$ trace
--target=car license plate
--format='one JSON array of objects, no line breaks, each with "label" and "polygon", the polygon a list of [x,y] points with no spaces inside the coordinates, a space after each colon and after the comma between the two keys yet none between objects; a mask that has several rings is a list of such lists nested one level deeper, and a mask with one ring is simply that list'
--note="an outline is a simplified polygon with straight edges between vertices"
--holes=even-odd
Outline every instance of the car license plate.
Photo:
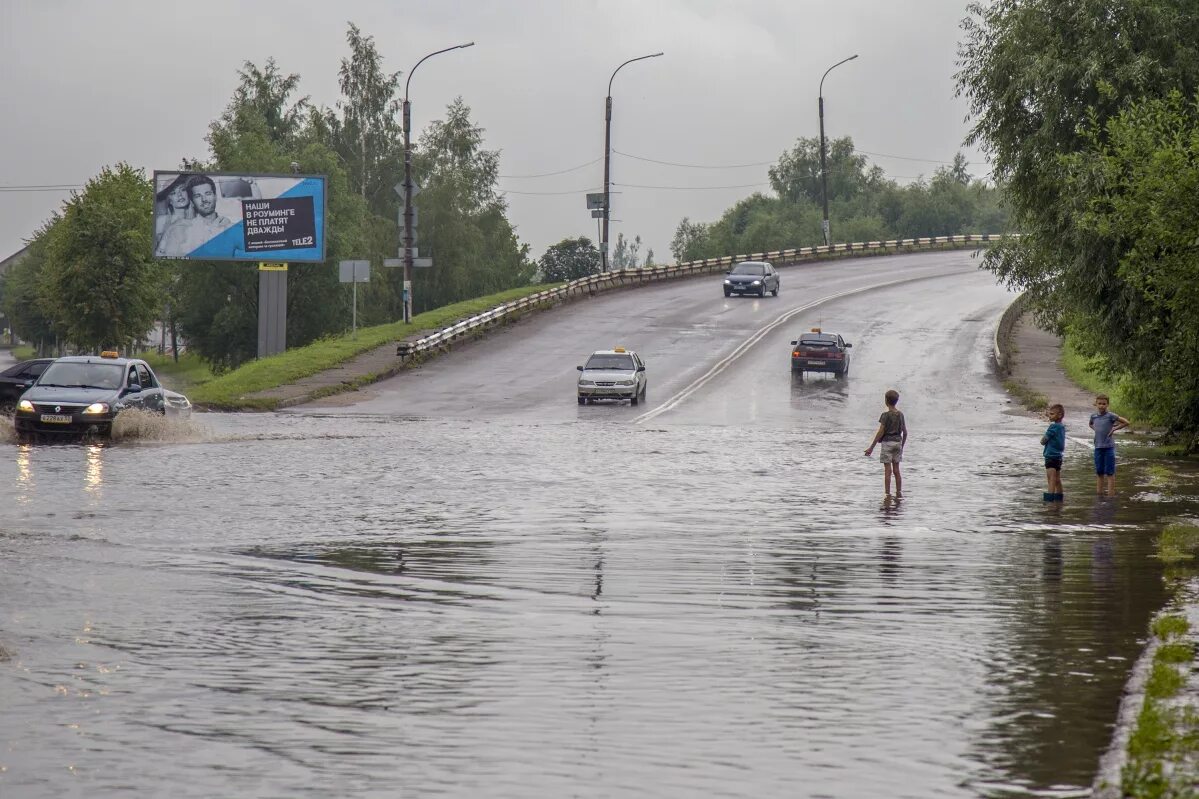
[{"label": "car license plate", "polygon": [[810,360],[806,363],[810,366],[821,366],[826,365],[826,362],[821,360]]},{"label": "car license plate", "polygon": [[42,414],[39,420],[43,423],[68,424],[72,422],[72,418],[70,415],[56,414]]}]

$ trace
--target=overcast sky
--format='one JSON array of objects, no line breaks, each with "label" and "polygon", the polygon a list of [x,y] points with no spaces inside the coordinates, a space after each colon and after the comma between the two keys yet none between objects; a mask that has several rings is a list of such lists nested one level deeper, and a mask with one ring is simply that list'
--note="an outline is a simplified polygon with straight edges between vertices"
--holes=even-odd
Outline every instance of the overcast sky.
[{"label": "overcast sky", "polygon": [[[334,105],[348,20],[373,37],[389,71],[408,69],[427,52],[471,40],[477,45],[424,62],[411,84],[414,129],[421,130],[460,95],[486,133],[486,146],[501,151],[501,188],[508,191],[509,217],[535,257],[561,238],[597,234],[583,194],[602,189],[604,99],[611,71],[628,58],[664,50],[665,56],[628,65],[615,77],[612,143],[619,153],[689,166],[682,168],[613,154],[613,240],[638,233],[660,263],[669,259],[669,243],[681,217],[710,222],[737,200],[759,189],[768,192],[767,166],[800,137],[818,136],[817,89],[823,70],[855,52],[861,57],[832,71],[824,85],[827,137],[852,136],[858,149],[900,182],[931,173],[961,150],[977,177],[989,171],[980,152],[964,147],[966,102],[954,96],[955,57],[966,0],[347,0],[289,0],[285,2],[142,0],[0,0],[0,188],[0,259],[12,253],[67,196],[65,192],[12,190],[16,187],[83,183],[105,165],[121,161],[150,170],[177,168],[182,158],[205,157],[207,125],[227,106],[242,63],[275,57],[282,71],[301,75],[301,90],[317,104]],[[542,179],[516,177],[580,168]]]}]

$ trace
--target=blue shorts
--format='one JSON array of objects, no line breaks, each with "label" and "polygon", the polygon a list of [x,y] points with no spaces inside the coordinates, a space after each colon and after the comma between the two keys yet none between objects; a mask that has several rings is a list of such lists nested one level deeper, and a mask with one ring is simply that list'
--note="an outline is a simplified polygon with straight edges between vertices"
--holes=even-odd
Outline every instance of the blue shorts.
[{"label": "blue shorts", "polygon": [[1115,448],[1110,447],[1108,448],[1096,448],[1094,451],[1094,463],[1097,476],[1111,476],[1115,474],[1116,466]]}]

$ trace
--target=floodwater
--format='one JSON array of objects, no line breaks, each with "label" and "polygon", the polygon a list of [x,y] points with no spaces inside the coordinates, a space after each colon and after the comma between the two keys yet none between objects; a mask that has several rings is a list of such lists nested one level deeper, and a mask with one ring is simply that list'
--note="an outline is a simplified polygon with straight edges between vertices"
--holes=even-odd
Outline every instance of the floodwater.
[{"label": "floodwater", "polygon": [[905,498],[883,498],[878,464],[860,456],[868,430],[556,422],[208,414],[163,443],[129,437],[110,446],[3,444],[0,453],[4,514],[0,540],[0,796],[9,797],[130,796],[831,796],[835,797],[1082,796],[1110,737],[1123,684],[1164,593],[1150,543],[1158,519],[1194,508],[1196,500],[1135,459],[1126,459],[1116,500],[1095,500],[1084,446],[1070,448],[1064,506],[1044,506],[1035,454],[1038,422],[1010,416],[993,428],[912,437]]}]

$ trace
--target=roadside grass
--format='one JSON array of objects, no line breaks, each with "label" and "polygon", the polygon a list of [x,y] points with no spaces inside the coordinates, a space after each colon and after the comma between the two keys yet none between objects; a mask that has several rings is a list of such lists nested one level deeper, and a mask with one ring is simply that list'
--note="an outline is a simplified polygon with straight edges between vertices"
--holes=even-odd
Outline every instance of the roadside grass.
[{"label": "roadside grass", "polygon": [[1089,392],[1108,395],[1111,409],[1138,425],[1149,424],[1151,415],[1132,398],[1128,377],[1108,375],[1102,371],[1100,359],[1084,356],[1076,350],[1068,333],[1063,342],[1061,364],[1068,378]]},{"label": "roadside grass", "polygon": [[1003,383],[1005,390],[1019,400],[1024,407],[1032,411],[1044,411],[1048,405],[1048,398],[1030,387],[1025,381],[1015,378],[1008,378]]},{"label": "roadside grass", "polygon": [[195,384],[189,396],[193,403],[219,409],[273,409],[278,401],[267,398],[251,398],[246,395],[284,385],[333,367],[380,346],[399,341],[422,331],[431,331],[504,303],[560,285],[556,283],[522,287],[434,309],[415,316],[409,324],[397,322],[358,329],[356,336],[346,334],[330,337],[272,356],[252,361],[226,373]]},{"label": "roadside grass", "polygon": [[194,353],[186,352],[179,356],[178,361],[171,355],[160,354],[156,351],[144,351],[136,355],[146,361],[169,388],[178,392],[186,393],[213,379],[214,375],[207,363]]},{"label": "roadside grass", "polygon": [[31,345],[18,345],[10,349],[14,360],[19,361],[28,360],[37,357],[36,349]]},{"label": "roadside grass", "polygon": [[1182,615],[1162,615],[1153,623],[1152,630],[1157,642],[1149,677],[1146,682],[1143,703],[1128,744],[1128,760],[1121,773],[1122,795],[1150,799],[1169,799],[1195,796],[1190,778],[1193,764],[1199,751],[1199,716],[1193,708],[1177,702],[1177,697],[1184,687],[1195,653],[1193,643],[1181,639],[1191,630],[1188,621]]}]

